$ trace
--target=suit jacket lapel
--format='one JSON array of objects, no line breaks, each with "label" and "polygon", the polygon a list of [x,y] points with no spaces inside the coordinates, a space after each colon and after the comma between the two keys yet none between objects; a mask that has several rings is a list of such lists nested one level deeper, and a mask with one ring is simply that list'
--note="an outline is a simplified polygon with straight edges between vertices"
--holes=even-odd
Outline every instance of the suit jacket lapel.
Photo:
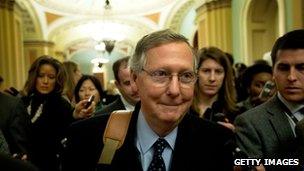
[{"label": "suit jacket lapel", "polygon": [[136,126],[139,110],[139,105],[136,106],[134,113],[133,111],[132,115],[128,130],[124,144],[120,149],[118,149],[115,155],[114,160],[116,160],[112,162],[118,162],[114,165],[120,166],[122,170],[136,170],[141,171],[142,169],[141,163],[140,160],[140,154],[135,144],[136,132]]},{"label": "suit jacket lapel", "polygon": [[268,104],[269,107],[267,108],[269,116],[269,120],[278,138],[282,144],[289,143],[291,142],[286,142],[286,141],[294,138],[294,134],[290,125],[288,118],[284,112],[286,110],[284,104],[279,100],[277,96],[276,96],[270,100]]}]

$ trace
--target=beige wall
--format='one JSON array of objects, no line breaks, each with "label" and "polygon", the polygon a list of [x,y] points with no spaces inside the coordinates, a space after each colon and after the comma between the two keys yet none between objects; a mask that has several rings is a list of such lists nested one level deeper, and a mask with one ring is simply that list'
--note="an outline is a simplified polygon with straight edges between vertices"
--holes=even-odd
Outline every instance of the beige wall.
[{"label": "beige wall", "polygon": [[0,74],[4,79],[3,88],[13,86],[19,89],[23,86],[25,79],[25,62],[23,54],[23,50],[22,23],[22,18],[21,11],[17,4],[13,1],[4,0],[0,2],[0,61],[1,66],[0,69]]},{"label": "beige wall", "polygon": [[232,29],[231,22],[231,0],[220,0],[218,1],[212,1],[204,4],[197,9],[197,16],[196,21],[198,25],[198,42],[199,48],[210,46],[215,46],[227,52],[232,53],[232,32],[231,27]]}]

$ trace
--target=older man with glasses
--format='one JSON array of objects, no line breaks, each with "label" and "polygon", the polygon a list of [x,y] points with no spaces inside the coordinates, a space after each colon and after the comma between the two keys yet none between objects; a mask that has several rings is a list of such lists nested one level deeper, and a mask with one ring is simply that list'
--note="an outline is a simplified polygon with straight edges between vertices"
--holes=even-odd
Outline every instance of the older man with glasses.
[{"label": "older man with glasses", "polygon": [[99,116],[73,124],[67,136],[67,144],[65,160],[63,164],[63,170],[98,170],[151,171],[155,170],[159,171],[194,170],[232,170],[232,154],[231,149],[228,144],[232,136],[232,132],[224,127],[209,122],[189,114],[189,109],[193,100],[194,86],[197,78],[196,71],[196,57],[186,38],[169,30],[162,30],[147,35],[138,42],[134,54],[129,62],[132,79],[132,88],[138,92],[141,100],[136,106],[132,116],[124,143],[121,148],[117,150],[111,164],[107,165],[103,165],[97,164],[103,146],[102,137],[105,126],[107,122],[108,116]]}]

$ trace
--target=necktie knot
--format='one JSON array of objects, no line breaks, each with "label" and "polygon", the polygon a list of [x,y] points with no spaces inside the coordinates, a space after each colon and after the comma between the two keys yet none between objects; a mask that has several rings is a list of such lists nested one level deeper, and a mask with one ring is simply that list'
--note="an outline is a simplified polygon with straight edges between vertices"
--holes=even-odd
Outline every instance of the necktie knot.
[{"label": "necktie knot", "polygon": [[154,151],[155,153],[162,154],[162,153],[167,145],[167,141],[165,139],[161,138],[159,138],[153,145]]}]

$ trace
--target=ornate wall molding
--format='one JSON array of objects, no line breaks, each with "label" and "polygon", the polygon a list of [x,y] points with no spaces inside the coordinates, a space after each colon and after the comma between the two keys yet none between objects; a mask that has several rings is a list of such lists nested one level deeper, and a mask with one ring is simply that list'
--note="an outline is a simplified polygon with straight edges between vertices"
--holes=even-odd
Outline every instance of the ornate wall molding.
[{"label": "ornate wall molding", "polygon": [[216,0],[218,1],[212,0],[214,1],[210,1],[203,4],[196,9],[196,11],[201,11],[199,12],[204,13],[208,11],[218,10],[216,9],[231,7],[231,0]]},{"label": "ornate wall molding", "polygon": [[12,11],[14,10],[15,0],[0,0],[0,8],[4,8]]},{"label": "ornate wall molding", "polygon": [[0,8],[5,8],[6,7],[5,3],[6,5],[6,0],[0,0]]},{"label": "ornate wall molding", "polygon": [[190,8],[194,5],[195,1],[194,0],[190,0],[184,3],[184,4],[175,11],[174,10],[174,14],[168,18],[167,23],[166,25],[171,29],[177,32],[179,32],[181,28],[182,23],[185,15],[188,13]]},{"label": "ornate wall molding", "polygon": [[14,11],[15,0],[8,0],[7,3],[7,5],[8,9],[12,11],[13,9]]},{"label": "ornate wall molding", "polygon": [[54,42],[48,41],[33,40],[31,41],[27,40],[25,41],[24,42],[25,45],[36,46],[53,47],[55,45]]}]

